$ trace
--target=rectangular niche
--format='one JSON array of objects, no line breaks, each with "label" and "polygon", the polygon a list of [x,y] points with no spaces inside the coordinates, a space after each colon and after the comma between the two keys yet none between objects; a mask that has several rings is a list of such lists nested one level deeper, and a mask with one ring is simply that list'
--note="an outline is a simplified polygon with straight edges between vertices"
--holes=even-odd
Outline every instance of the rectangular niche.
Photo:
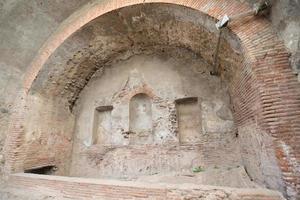
[{"label": "rectangular niche", "polygon": [[111,130],[111,111],[113,110],[113,106],[100,106],[95,109],[94,114],[93,130],[92,137],[92,143],[93,145],[98,144],[105,144],[108,142],[109,142]]},{"label": "rectangular niche", "polygon": [[198,102],[198,98],[196,97],[188,97],[186,98],[178,99],[175,101],[176,105],[177,115],[179,134],[179,141],[181,144],[188,143],[194,143],[200,140],[201,132],[202,128],[201,127],[201,112],[200,105]]}]

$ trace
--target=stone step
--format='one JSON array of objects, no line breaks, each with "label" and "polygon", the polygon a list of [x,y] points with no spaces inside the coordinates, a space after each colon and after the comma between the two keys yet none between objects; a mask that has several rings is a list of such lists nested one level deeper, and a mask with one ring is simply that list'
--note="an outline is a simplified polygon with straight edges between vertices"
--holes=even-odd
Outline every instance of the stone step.
[{"label": "stone step", "polygon": [[263,189],[247,189],[223,187],[189,184],[181,184],[151,183],[128,181],[97,179],[77,178],[73,177],[55,176],[28,174],[21,173],[12,175],[10,177],[6,188],[0,189],[0,200],[19,200],[56,199],[63,200],[67,199],[90,200],[94,199],[105,200],[130,199],[131,200],[145,200],[147,199],[156,200],[226,200],[285,200],[279,192]]}]

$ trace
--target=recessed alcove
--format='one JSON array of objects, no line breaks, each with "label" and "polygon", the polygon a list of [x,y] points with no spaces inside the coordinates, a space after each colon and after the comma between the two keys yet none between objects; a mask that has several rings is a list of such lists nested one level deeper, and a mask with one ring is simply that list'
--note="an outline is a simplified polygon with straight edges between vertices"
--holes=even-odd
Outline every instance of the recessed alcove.
[{"label": "recessed alcove", "polygon": [[[146,5],[147,9],[141,9],[140,5],[124,7],[95,19],[81,28],[61,44],[49,59],[33,84],[27,99],[28,112],[32,117],[26,118],[26,135],[36,135],[26,138],[22,167],[30,169],[42,164],[58,166],[57,175],[87,178],[110,179],[172,183],[173,182],[215,185],[231,187],[257,187],[256,183],[262,185],[266,182],[274,188],[282,187],[279,170],[271,144],[261,148],[259,141],[270,144],[273,138],[265,137],[261,140],[256,139],[263,131],[252,124],[241,124],[233,119],[232,104],[238,101],[234,95],[232,83],[238,83],[241,70],[243,59],[243,52],[238,39],[228,31],[223,33],[219,62],[220,77],[210,75],[213,65],[213,55],[218,35],[212,18],[194,10],[179,6],[155,3]],[[236,137],[236,131],[242,137]],[[251,177],[246,174],[245,167]],[[233,113],[237,116],[243,113]]]},{"label": "recessed alcove", "polygon": [[[225,82],[222,83],[221,77],[211,76],[209,72],[212,68],[211,61],[204,58],[206,51],[202,55],[182,46],[158,44],[154,41],[150,42],[142,49],[139,42],[129,50],[122,51],[108,62],[100,69],[95,71],[93,75],[81,90],[77,97],[72,109],[74,116],[73,142],[68,172],[70,176],[94,178],[102,178],[136,180],[145,177],[171,177],[175,174],[180,175],[193,173],[193,169],[200,166],[207,170],[200,174],[195,174],[194,182],[201,181],[201,176],[208,176],[212,173],[224,173],[222,169],[230,165],[232,175],[238,179],[244,174],[243,168],[235,168],[242,165],[242,156],[231,131],[235,126],[232,119],[219,118],[217,114],[219,104],[226,108],[230,108],[229,93]],[[176,19],[161,17],[163,22],[173,24],[173,29],[191,28],[189,18],[184,18],[185,11],[176,13],[183,16]],[[143,29],[152,27],[151,23],[156,23],[157,12],[165,12],[170,9],[164,6],[158,8],[150,6],[152,14],[150,12],[145,25],[134,20],[135,25]],[[130,14],[123,8],[124,16],[130,20],[132,15],[138,15],[140,11],[137,7],[133,7]],[[118,18],[114,13],[98,20],[92,23],[105,25],[111,17]],[[203,29],[196,25],[194,31],[204,32],[207,37],[211,37],[206,31],[215,30],[210,27]],[[119,38],[114,35],[106,36],[119,45]],[[90,46],[101,47],[92,37]],[[94,28],[95,34],[104,35],[109,34]],[[94,65],[89,61],[83,65],[88,68]],[[224,109],[227,115],[232,116],[230,109]],[[215,170],[214,166],[220,166],[220,170]],[[111,51],[107,49],[102,56]],[[208,47],[210,43],[202,43]],[[140,39],[137,35],[135,39]]]},{"label": "recessed alcove", "polygon": [[[71,167],[71,176],[135,180],[145,177],[159,176],[172,178],[172,174],[182,175],[192,173],[193,169],[200,166],[208,170],[202,174],[212,173],[214,166],[232,166],[232,173],[237,177],[244,173],[242,168],[235,168],[242,164],[239,152],[233,141],[228,141],[233,134],[229,131],[224,136],[224,132],[213,132],[209,129],[204,130],[210,134],[202,135],[202,123],[207,123],[214,120],[219,120],[219,127],[228,126],[228,121],[218,117],[213,105],[221,103],[229,108],[228,94],[225,88],[221,84],[220,78],[210,76],[209,69],[200,57],[196,57],[192,52],[180,48],[169,49],[167,53],[161,52],[154,52],[150,54],[133,55],[125,61],[118,61],[102,71],[97,72],[79,97],[74,111],[77,116],[75,134]],[[85,138],[88,136],[86,130],[90,128],[95,128],[95,124],[105,124],[104,121],[110,119],[109,137],[98,136],[97,145],[91,146],[84,145]],[[96,111],[98,118],[93,116],[90,111],[97,102],[102,102],[112,106],[97,107]],[[201,111],[202,101],[209,108],[203,117]],[[219,144],[218,149],[213,149],[212,143]],[[224,109],[227,114],[231,115],[231,109]],[[202,178],[196,177],[192,180],[196,182]],[[195,70],[202,71],[195,74]],[[111,86],[107,90],[107,85]]]},{"label": "recessed alcove", "polygon": [[131,98],[129,105],[129,118],[130,142],[131,144],[135,144],[144,143],[148,141],[149,143],[149,139],[152,140],[152,105],[150,97],[146,94],[140,93],[141,94],[137,94]]},{"label": "recessed alcove", "polygon": [[111,111],[113,110],[113,106],[97,106],[94,112],[94,117],[93,121],[94,121],[93,127],[92,138],[91,140],[93,145],[98,144],[105,144],[105,143],[108,139],[110,136],[111,132]]},{"label": "recessed alcove", "polygon": [[179,140],[181,144],[188,143],[196,143],[200,140],[201,136],[202,129],[201,124],[202,124],[201,119],[201,103],[198,102],[198,98],[196,97],[185,97],[187,98],[176,99],[175,101],[176,105],[177,115],[179,134]]}]

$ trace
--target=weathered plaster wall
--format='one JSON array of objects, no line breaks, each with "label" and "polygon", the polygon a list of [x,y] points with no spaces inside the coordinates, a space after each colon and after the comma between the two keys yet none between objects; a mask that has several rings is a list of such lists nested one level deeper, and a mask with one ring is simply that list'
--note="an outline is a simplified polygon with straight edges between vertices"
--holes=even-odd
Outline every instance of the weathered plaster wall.
[{"label": "weathered plaster wall", "polygon": [[[235,167],[241,164],[233,120],[230,108],[230,100],[225,83],[222,83],[221,79],[210,75],[211,66],[207,65],[203,60],[191,52],[174,48],[176,49],[169,49],[168,53],[158,52],[148,55],[138,55],[126,58],[96,73],[82,92],[76,104],[75,111],[77,116],[73,151],[72,170],[71,175],[75,176],[98,177],[115,177],[130,178],[145,175],[191,172],[194,167],[201,166],[205,167],[218,165]],[[129,128],[130,120],[129,114],[130,101],[133,95],[143,93],[149,96],[151,100],[152,118],[152,130],[142,135],[134,132]],[[178,116],[176,116],[176,100],[187,97],[198,97],[198,108],[197,116],[202,120],[197,123],[198,127],[187,127],[186,123],[182,125],[186,128],[195,128],[195,135],[192,140],[178,141],[181,133],[178,129]],[[113,106],[111,113],[111,129],[102,137],[104,140],[97,144],[91,144],[94,125],[94,112],[97,107],[109,105]],[[180,143],[187,147],[179,147]]]}]

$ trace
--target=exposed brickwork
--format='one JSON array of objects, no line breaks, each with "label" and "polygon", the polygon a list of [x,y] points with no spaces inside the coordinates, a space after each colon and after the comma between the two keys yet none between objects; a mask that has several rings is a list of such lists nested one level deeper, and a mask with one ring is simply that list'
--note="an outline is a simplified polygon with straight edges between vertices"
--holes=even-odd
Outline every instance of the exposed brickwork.
[{"label": "exposed brickwork", "polygon": [[[238,70],[231,86],[233,101],[235,108],[235,117],[237,125],[252,123],[259,123],[260,127],[276,138],[275,147],[289,196],[293,199],[299,199],[300,171],[299,173],[300,151],[299,141],[300,137],[300,87],[289,66],[288,55],[282,43],[277,39],[268,22],[262,18],[250,18],[236,22],[231,25],[231,31],[239,37],[243,46],[245,55],[245,62],[241,69]],[[70,35],[92,20],[112,10],[131,5],[142,3],[142,0],[108,0],[101,3],[97,1],[93,4],[90,4],[66,20],[60,27],[44,45],[32,63],[26,75],[24,84],[25,92],[29,90],[33,81],[44,64],[57,47],[63,43]],[[219,18],[225,13],[229,15],[241,12],[250,8],[245,5],[233,0],[150,0],[145,3],[153,2],[177,4],[196,9],[215,18]],[[20,147],[23,141],[24,132],[23,127],[24,98],[20,98],[17,109],[19,113],[13,116],[7,141],[6,147],[6,161],[9,171],[19,171],[22,160],[22,152]]]},{"label": "exposed brickwork", "polygon": [[24,131],[24,126],[26,107],[26,94],[24,90],[18,93],[17,98],[16,98],[18,103],[19,104],[15,105],[14,109],[9,126],[9,134],[6,140],[4,148],[5,156],[5,172],[9,174],[9,173],[13,173],[17,171],[21,171],[23,168],[23,160],[24,162],[26,152],[23,145],[25,140],[24,135],[25,129]]},{"label": "exposed brickwork", "polygon": [[[27,154],[24,161],[23,162],[23,169],[27,170],[28,169],[37,168],[47,166],[54,166],[61,165],[59,174],[65,174],[67,170],[65,166],[69,162],[66,162],[66,157],[69,157],[72,148],[72,144],[70,140],[64,136],[62,135],[51,135],[50,140],[48,134],[42,134],[42,137],[37,140],[26,145],[28,146],[26,155]],[[43,148],[39,148],[42,144]],[[56,152],[60,152],[60,154],[54,153]]]},{"label": "exposed brickwork", "polygon": [[283,200],[282,196],[279,193],[267,190],[259,189],[233,189],[217,187],[197,186],[192,184],[184,186],[168,184],[161,184],[157,185],[138,182],[130,182],[106,180],[85,179],[77,178],[58,177],[52,176],[18,174],[11,177],[10,184],[14,187],[24,189],[29,192],[37,192],[41,194],[45,191],[51,191],[51,196],[55,199],[104,199],[108,200],[119,199],[144,200],[144,199],[167,200],[208,199],[223,200]]},{"label": "exposed brickwork", "polygon": [[[239,102],[233,104],[240,107],[235,110],[237,116],[237,121],[241,124],[255,122],[259,124],[261,128],[277,139],[274,145],[276,151],[279,164],[283,173],[283,178],[286,183],[288,196],[295,199],[299,198],[299,188],[296,187],[299,185],[299,146],[297,147],[297,140],[299,140],[299,128],[297,128],[299,123],[299,99],[299,85],[289,66],[288,59],[288,55],[282,43],[277,40],[275,35],[267,23],[260,19],[247,23],[248,30],[242,28],[238,35],[241,39],[247,41],[244,43],[247,59],[241,74],[244,74],[234,88],[238,90],[231,95]],[[282,144],[289,146],[290,148],[288,157],[286,151],[282,146]]]}]

